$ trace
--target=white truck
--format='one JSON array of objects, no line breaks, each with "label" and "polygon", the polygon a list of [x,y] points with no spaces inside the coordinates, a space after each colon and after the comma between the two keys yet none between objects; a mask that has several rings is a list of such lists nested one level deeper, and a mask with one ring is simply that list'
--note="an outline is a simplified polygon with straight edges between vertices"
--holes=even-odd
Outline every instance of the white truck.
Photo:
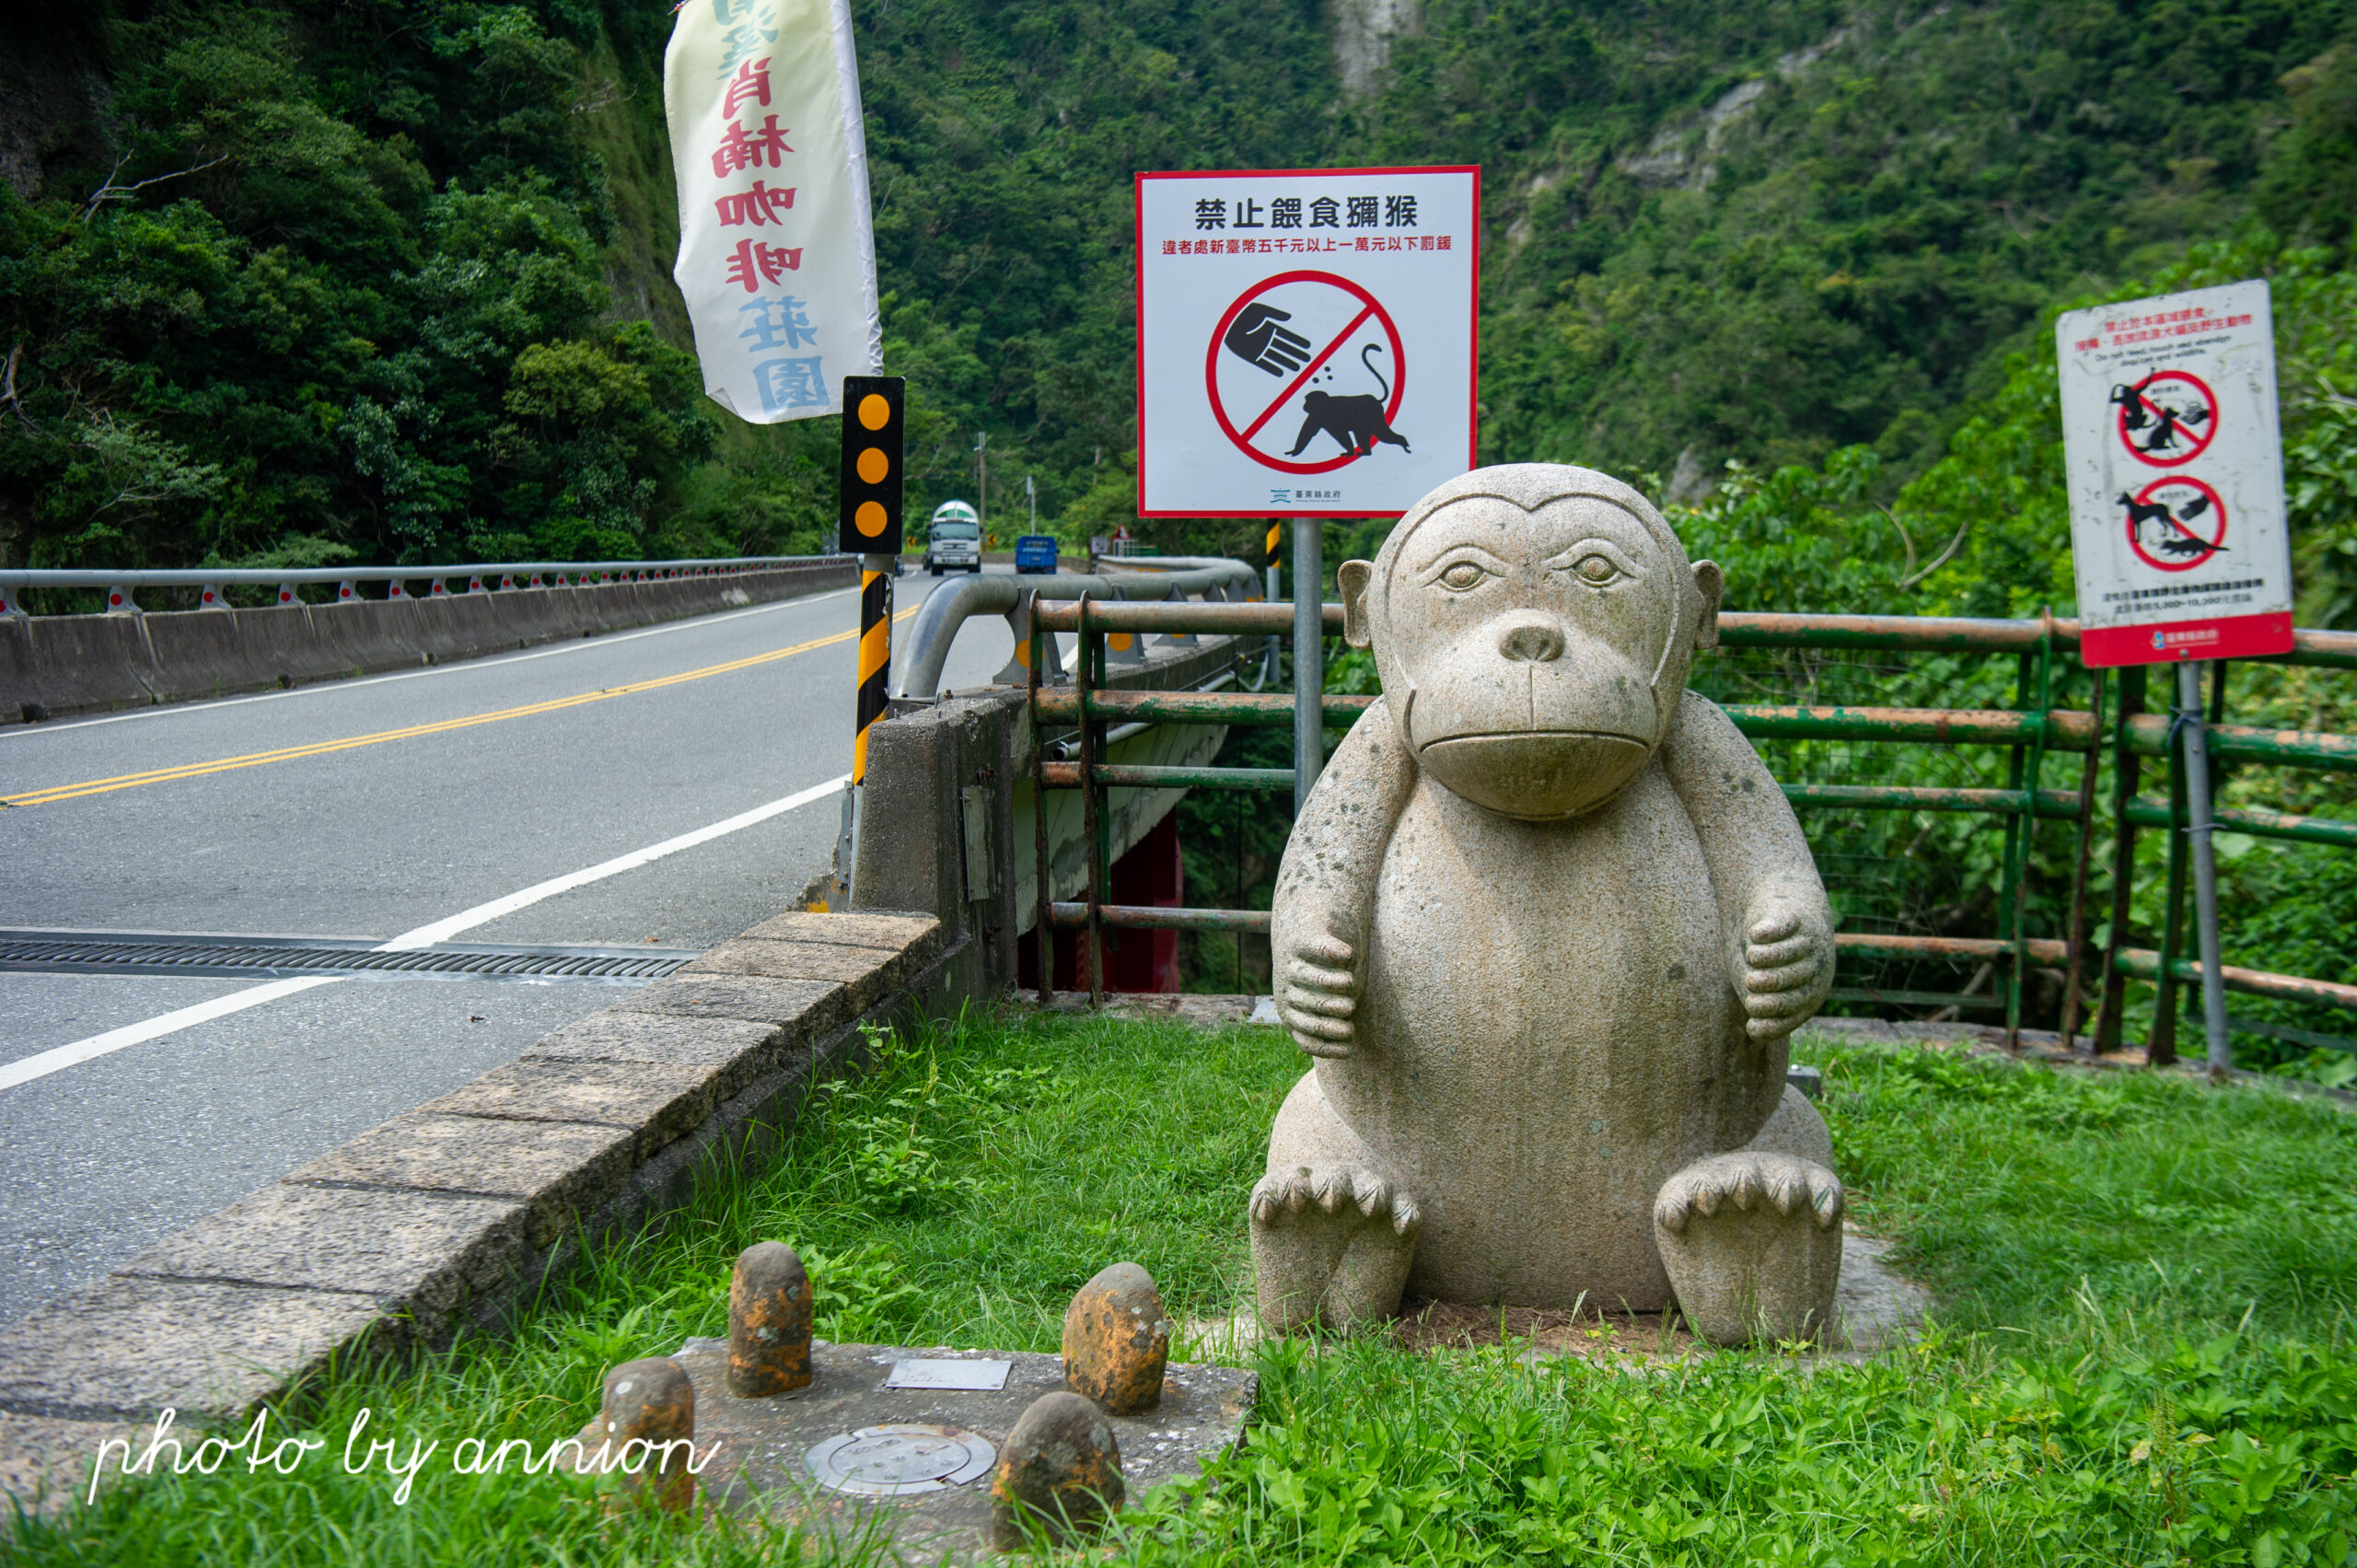
[{"label": "white truck", "polygon": [[923,564],[931,575],[941,576],[946,569],[959,569],[979,575],[982,568],[980,518],[975,508],[962,501],[953,500],[942,504],[933,514],[929,524]]}]

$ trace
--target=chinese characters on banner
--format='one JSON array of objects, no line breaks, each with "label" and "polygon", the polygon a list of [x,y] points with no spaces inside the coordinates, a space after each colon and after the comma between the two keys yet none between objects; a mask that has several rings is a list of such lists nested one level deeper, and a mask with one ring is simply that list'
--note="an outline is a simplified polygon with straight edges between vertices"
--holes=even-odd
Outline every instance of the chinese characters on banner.
[{"label": "chinese characters on banner", "polygon": [[863,127],[847,0],[687,0],[679,10],[666,60],[666,104],[679,201],[680,243],[674,274],[690,311],[708,395],[749,423],[769,424],[842,412],[842,379],[878,369],[881,343]]},{"label": "chinese characters on banner", "polygon": [[1397,516],[1438,483],[1469,470],[1474,460],[1480,170],[1470,168],[1141,174],[1137,180],[1141,516]]},{"label": "chinese characters on banner", "polygon": [[2284,505],[2269,289],[2262,280],[2069,312],[2056,328],[2083,659],[2091,668],[2260,656],[2291,650],[2293,588]]}]

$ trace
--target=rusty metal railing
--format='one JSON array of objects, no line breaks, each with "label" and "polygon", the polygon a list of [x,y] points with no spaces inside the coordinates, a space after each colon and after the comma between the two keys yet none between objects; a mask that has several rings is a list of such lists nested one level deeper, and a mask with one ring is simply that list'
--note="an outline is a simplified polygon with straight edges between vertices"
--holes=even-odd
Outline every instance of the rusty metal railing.
[{"label": "rusty metal railing", "polygon": [[[1882,988],[1836,989],[1834,999],[1886,1005],[2003,1011],[2009,1044],[2020,1031],[2026,980],[2037,966],[2066,968],[2061,1033],[2076,1040],[2088,958],[2097,957],[2104,990],[2096,1048],[2119,1046],[2127,980],[2156,983],[2152,1060],[2174,1060],[2177,987],[2200,973],[2184,957],[2184,835],[2172,835],[2166,927],[2158,951],[2124,947],[2138,828],[2185,825],[2182,751],[2165,718],[2142,712],[2145,670],[2121,671],[2118,721],[2106,723],[2110,671],[2095,670],[2091,709],[2054,705],[2062,663],[2076,654],[2078,623],[2051,616],[2031,621],[1724,612],[1718,621],[1722,647],[2014,655],[2017,665],[2010,709],[1723,703],[1736,727],[1751,738],[2000,748],[2007,754],[2003,789],[1788,783],[1782,788],[1796,810],[1972,812],[2003,822],[1995,937],[1837,933],[1838,951],[1852,958],[1980,960],[2003,971],[1991,994]],[[1099,796],[1109,788],[1218,788],[1278,793],[1293,787],[1292,769],[1119,766],[1101,761],[1105,730],[1119,723],[1285,726],[1294,723],[1295,698],[1276,693],[1104,691],[1105,638],[1163,633],[1290,638],[1295,609],[1283,603],[1100,602],[1088,598],[1033,607],[1030,698],[1036,737],[1056,726],[1079,732],[1077,761],[1051,761],[1042,744],[1034,759],[1035,799],[1056,788],[1083,790],[1089,872],[1082,900],[1054,900],[1044,871],[1039,879],[1041,999],[1052,986],[1051,931],[1082,931],[1091,1002],[1102,1002],[1102,935],[1108,928],[1268,933],[1268,911],[1112,905]],[[2212,714],[2210,750],[2218,760],[2357,771],[2357,737],[2223,726]],[[2069,822],[2075,830],[2067,912],[2060,936],[2032,936],[2026,926],[2030,842],[2039,822]],[[2114,757],[2113,917],[2104,952],[2090,956],[2085,936],[2092,834],[2101,761]],[[2244,807],[2216,811],[2218,824],[2257,835],[2357,847],[2357,822]],[[2357,987],[2229,966],[2228,991],[2357,1009]],[[2293,653],[2266,661],[2357,670],[2357,634],[2300,631]],[[1062,631],[1078,635],[1071,685],[1043,685],[1042,640]],[[2172,797],[2166,803],[2135,796],[2137,766],[2148,755],[2170,758]],[[1348,728],[1376,699],[1327,692],[1319,704],[1328,728]],[[2357,1041],[2236,1019],[2247,1031],[2357,1051]],[[2075,788],[2046,787],[2049,759],[2077,757]],[[1325,605],[1321,623],[1329,636],[1341,631],[1341,607]]]}]

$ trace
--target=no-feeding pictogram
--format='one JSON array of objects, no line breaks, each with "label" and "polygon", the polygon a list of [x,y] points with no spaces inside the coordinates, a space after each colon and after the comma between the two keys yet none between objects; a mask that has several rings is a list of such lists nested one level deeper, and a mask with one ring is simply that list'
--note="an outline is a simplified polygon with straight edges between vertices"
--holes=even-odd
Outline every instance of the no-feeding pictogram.
[{"label": "no-feeding pictogram", "polygon": [[2111,389],[2110,401],[2117,410],[2116,427],[2119,439],[2137,461],[2155,468],[2176,468],[2199,458],[2215,437],[2219,422],[2219,401],[2212,389],[2200,377],[2181,369],[2155,370],[2132,383],[2119,382]]},{"label": "no-feeding pictogram", "polygon": [[1394,427],[1405,394],[1407,373],[1401,333],[1377,296],[1351,279],[1318,271],[1290,271],[1261,280],[1233,300],[1209,333],[1204,375],[1213,413],[1228,439],[1258,463],[1278,471],[1303,475],[1326,473],[1372,455],[1380,444],[1411,451],[1408,437]]},{"label": "no-feeding pictogram", "polygon": [[2202,564],[2226,550],[2227,509],[2217,491],[2205,482],[2187,474],[2156,479],[2132,494],[2123,491],[2117,498],[2124,512],[2128,540],[2136,556],[2150,567],[2167,573],[2183,572]]}]

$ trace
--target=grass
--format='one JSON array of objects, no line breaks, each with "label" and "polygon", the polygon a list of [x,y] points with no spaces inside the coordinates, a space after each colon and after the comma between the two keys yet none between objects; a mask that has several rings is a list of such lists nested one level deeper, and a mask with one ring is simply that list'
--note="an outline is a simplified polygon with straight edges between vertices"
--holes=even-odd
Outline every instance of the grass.
[{"label": "grass", "polygon": [[[2334,1108],[2154,1076],[2061,1074],[1922,1051],[1803,1044],[1827,1074],[1826,1108],[1859,1223],[1901,1240],[1906,1266],[1942,1290],[1943,1318],[1922,1344],[1864,1366],[1803,1366],[1770,1353],[1643,1368],[1522,1359],[1515,1349],[1411,1354],[1381,1342],[1283,1344],[1260,1353],[1263,1402],[1248,1443],[1198,1488],[1167,1491],[1125,1519],[1112,1556],[1139,1564],[1502,1562],[1682,1564],[2351,1563],[2357,1505],[2357,1364],[2346,1336],[2357,1288],[2357,1122]],[[529,1312],[516,1336],[326,1380],[300,1418],[329,1446],[290,1478],[243,1471],[129,1482],[60,1519],[0,1526],[0,1557],[34,1563],[880,1562],[881,1540],[813,1541],[763,1523],[684,1530],[643,1519],[607,1523],[585,1482],[451,1473],[447,1451],[459,1437],[552,1439],[587,1419],[603,1366],[723,1330],[727,1262],[754,1238],[795,1241],[817,1276],[826,1337],[1052,1350],[1069,1294],[1108,1260],[1144,1261],[1179,1317],[1220,1314],[1249,1295],[1242,1204],[1276,1106],[1303,1063],[1273,1032],[1128,1020],[980,1015],[887,1048],[878,1070],[830,1094],[774,1168],[712,1189],[669,1227],[603,1250],[592,1272]],[[442,1438],[404,1503],[380,1465],[354,1477],[336,1460],[360,1409],[375,1411],[369,1435]]]}]

